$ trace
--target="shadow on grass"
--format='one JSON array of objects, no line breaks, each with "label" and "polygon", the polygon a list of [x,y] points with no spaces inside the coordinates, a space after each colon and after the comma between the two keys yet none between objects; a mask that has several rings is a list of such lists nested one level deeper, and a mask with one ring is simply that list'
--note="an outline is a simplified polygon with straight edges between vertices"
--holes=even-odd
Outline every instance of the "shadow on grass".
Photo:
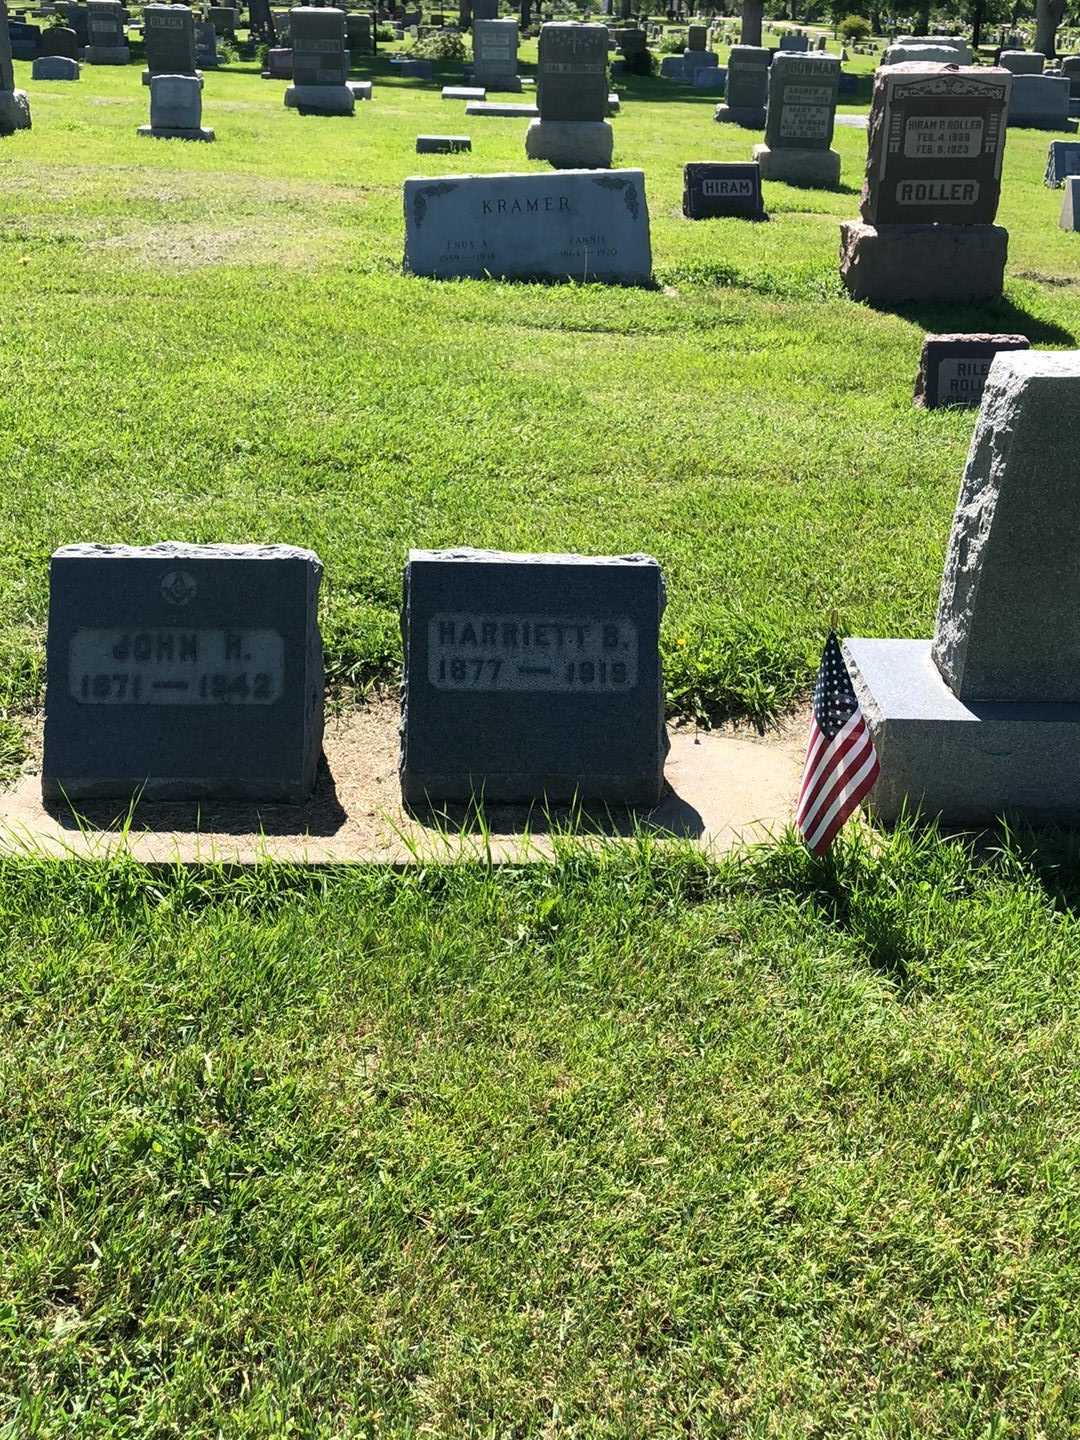
[{"label": "shadow on grass", "polygon": [[467,835],[562,835],[571,834],[610,838],[628,838],[645,833],[663,837],[697,840],[705,833],[704,817],[666,782],[663,795],[656,807],[611,806],[574,804],[550,806],[540,802],[525,804],[485,804],[481,799],[459,804],[409,804],[404,808],[411,819],[437,832]]},{"label": "shadow on grass", "polygon": [[909,321],[930,333],[969,332],[1023,333],[1034,345],[1076,345],[1078,336],[1056,323],[1034,315],[1006,296],[996,301],[950,305],[936,302],[923,304],[914,302],[897,305],[874,305],[869,307],[882,313],[890,313]]},{"label": "shadow on grass", "polygon": [[139,832],[245,836],[332,836],[340,830],[348,817],[339,800],[334,777],[324,756],[320,759],[313,796],[303,805],[246,801],[207,800],[203,801],[136,800],[130,804],[122,799],[79,800],[74,806],[65,801],[46,801],[43,808],[67,831],[85,833],[117,833],[126,828]]}]

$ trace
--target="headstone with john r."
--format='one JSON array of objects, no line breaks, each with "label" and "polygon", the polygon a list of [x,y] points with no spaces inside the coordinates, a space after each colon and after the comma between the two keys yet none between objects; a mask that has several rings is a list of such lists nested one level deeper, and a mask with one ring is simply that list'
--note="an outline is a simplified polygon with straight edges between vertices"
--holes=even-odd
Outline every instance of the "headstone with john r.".
[{"label": "headstone with john r.", "polygon": [[835,188],[840,181],[841,163],[839,154],[831,148],[835,121],[840,69],[839,59],[828,55],[784,53],[775,55],[770,71],[765,143],[754,147],[753,158],[760,163],[763,179],[822,188]]},{"label": "headstone with john r.", "polygon": [[731,47],[727,70],[725,101],[715,109],[714,119],[722,123],[735,123],[747,128],[762,129],[766,122],[766,109],[769,87],[769,67],[773,52],[762,46],[736,45]]},{"label": "headstone with john r.", "polygon": [[47,659],[48,676],[42,785],[45,798],[246,799],[300,803],[310,794],[321,749],[323,714],[323,668],[316,607],[322,566],[313,552],[286,547],[167,544],[144,547],[81,545],[64,547],[51,557]]},{"label": "headstone with john r.", "polygon": [[403,631],[405,652],[400,769],[404,802],[411,807],[466,802],[656,804],[661,794],[667,745],[658,641],[666,594],[658,562],[644,555],[592,559],[573,555],[520,555],[464,550],[410,552],[404,580]]},{"label": "headstone with john r.", "polygon": [[760,166],[755,162],[689,162],[684,167],[683,214],[686,218],[696,220],[733,217],[760,220],[765,218],[762,194]]},{"label": "headstone with john r.", "polygon": [[405,233],[404,269],[408,273],[440,279],[485,277],[534,280],[570,280],[635,285],[651,283],[651,248],[644,180],[641,170],[572,170],[546,173],[410,178],[404,182]]},{"label": "headstone with john r.", "polygon": [[885,821],[895,820],[904,808],[954,824],[990,824],[1001,816],[1029,825],[1076,825],[1080,816],[1080,576],[1075,563],[1075,535],[1080,522],[1080,488],[1076,484],[1075,438],[1080,429],[1080,354],[1030,351],[999,355],[991,366],[957,504],[944,569],[934,641],[851,639],[844,644],[857,694],[876,746],[882,771],[871,802]]}]

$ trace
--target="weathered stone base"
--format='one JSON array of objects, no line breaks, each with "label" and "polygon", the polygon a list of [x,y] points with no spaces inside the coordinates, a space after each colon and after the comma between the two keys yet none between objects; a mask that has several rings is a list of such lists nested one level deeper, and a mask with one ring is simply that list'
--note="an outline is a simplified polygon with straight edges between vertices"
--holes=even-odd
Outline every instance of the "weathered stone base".
[{"label": "weathered stone base", "polygon": [[998,299],[1002,293],[1009,232],[997,225],[896,225],[876,227],[856,220],[841,223],[840,275],[852,299],[881,303],[898,303],[909,301],[967,302]]},{"label": "weathered stone base", "polygon": [[150,125],[138,126],[138,134],[143,137],[162,139],[175,139],[210,142],[215,140],[215,133],[213,129],[201,127],[196,129],[165,127],[154,127]]},{"label": "weathered stone base", "polygon": [[523,88],[520,76],[489,76],[479,77],[474,75],[472,78],[475,85],[495,93],[521,93]]},{"label": "weathered stone base", "polygon": [[716,107],[714,114],[714,120],[720,123],[732,123],[747,128],[760,130],[764,128],[766,121],[766,113],[765,108],[735,107],[722,103]]},{"label": "weathered stone base", "polygon": [[315,114],[333,116],[353,116],[355,108],[355,97],[348,85],[294,85],[285,90],[284,103],[287,108],[295,108],[302,114]]},{"label": "weathered stone base", "polygon": [[83,53],[83,59],[85,63],[93,65],[127,65],[130,60],[130,49],[127,45],[111,47],[101,46],[86,46]]},{"label": "weathered stone base", "polygon": [[526,154],[529,159],[546,161],[557,169],[602,169],[610,167],[613,153],[613,129],[606,121],[545,121],[537,119],[531,122],[526,132]]},{"label": "weathered stone base", "polygon": [[836,151],[787,148],[771,148],[764,144],[754,146],[753,159],[760,164],[762,180],[782,181],[797,186],[831,189],[839,185],[841,170],[841,158]]},{"label": "weathered stone base", "polygon": [[0,136],[11,134],[18,130],[31,129],[30,103],[25,91],[20,90],[0,91]]},{"label": "weathered stone base", "polygon": [[[141,82],[143,86],[149,87],[151,82],[151,72],[148,70],[143,70],[141,77]],[[194,72],[196,78],[200,80],[200,86],[204,85],[203,75],[201,69]],[[179,72],[158,72],[161,73],[181,73]]]},{"label": "weathered stone base", "polygon": [[869,806],[887,824],[895,821],[905,806],[929,819],[939,816],[948,824],[975,825],[992,823],[1001,816],[1030,825],[1080,823],[1080,704],[962,703],[945,684],[931,658],[929,640],[849,639],[843,643],[849,671],[880,760],[881,772]]},{"label": "weathered stone base", "polygon": [[291,81],[293,77],[293,52],[291,48],[283,47],[278,47],[267,50],[267,68],[261,72],[262,79]]},{"label": "weathered stone base", "polygon": [[355,101],[369,101],[372,99],[373,87],[373,81],[347,81],[346,85],[353,95]]}]

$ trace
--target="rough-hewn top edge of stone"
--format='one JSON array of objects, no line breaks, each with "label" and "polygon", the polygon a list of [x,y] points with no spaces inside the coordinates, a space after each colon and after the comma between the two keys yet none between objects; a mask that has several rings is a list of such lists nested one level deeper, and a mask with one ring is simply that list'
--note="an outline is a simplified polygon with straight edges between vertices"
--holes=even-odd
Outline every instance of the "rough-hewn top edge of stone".
[{"label": "rough-hewn top edge of stone", "polygon": [[812,63],[818,67],[827,66],[839,71],[841,64],[840,57],[819,52],[778,51],[774,55],[772,62],[774,68],[779,61],[784,61],[784,67],[795,62],[802,64]]},{"label": "rough-hewn top edge of stone", "polygon": [[999,378],[1008,371],[1023,379],[1080,379],[1080,351],[1053,352],[1030,350],[1002,351],[995,357],[990,374]]},{"label": "rough-hewn top edge of stone", "polygon": [[152,2],[144,7],[144,10],[154,10],[167,9],[171,11],[176,10],[184,10],[191,14],[189,5],[168,3],[168,0],[152,0]]},{"label": "rough-hewn top edge of stone", "polygon": [[85,558],[91,559],[196,560],[208,559],[283,560],[298,560],[322,568],[322,563],[318,555],[310,549],[281,544],[198,544],[175,541],[164,541],[146,546],[93,542],[82,542],[59,547],[53,554],[52,559]]},{"label": "rough-hewn top edge of stone", "polygon": [[962,77],[973,77],[983,80],[995,80],[1006,77],[1013,78],[1011,72],[1001,66],[985,67],[971,65],[929,61],[905,61],[892,65],[879,67],[877,74],[887,78],[892,78],[901,75],[909,76],[939,73]]},{"label": "rough-hewn top edge of stone", "polygon": [[544,21],[540,29],[579,30],[592,30],[596,31],[608,29],[607,25],[594,22],[562,21]]},{"label": "rough-hewn top edge of stone", "polygon": [[995,332],[947,332],[943,333],[927,333],[924,337],[924,345],[937,344],[947,344],[954,345],[966,343],[984,345],[990,343],[1011,343],[1026,346],[1030,344],[1028,337],[1017,333]]},{"label": "rough-hewn top edge of stone", "polygon": [[314,6],[292,6],[289,11],[290,15],[299,12],[306,14],[332,15],[337,14],[344,16],[346,12],[339,7],[327,6],[328,7]]},{"label": "rough-hewn top edge of stone", "polygon": [[[730,47],[729,58],[737,52],[742,55],[753,54],[763,54],[767,56],[771,54],[790,53],[792,52],[772,52],[768,47],[738,44]],[[800,52],[799,58],[805,58],[805,52]]]},{"label": "rough-hewn top edge of stone", "polygon": [[579,565],[617,567],[659,567],[659,560],[643,552],[617,556],[586,556],[570,553],[508,552],[467,547],[457,547],[450,549],[410,549],[407,558],[409,564],[417,562],[514,564]]},{"label": "rough-hewn top edge of stone", "polygon": [[[579,169],[562,169],[545,172],[501,172],[482,174],[473,173],[436,176],[406,176],[403,185],[422,184],[452,184],[463,181],[477,180],[495,182],[511,180],[547,184],[557,183],[566,178],[581,177],[588,178],[602,186],[604,181],[612,177],[637,177],[644,185],[644,171],[639,168],[619,168],[600,170],[583,168]],[[577,124],[594,122],[564,122]]]}]

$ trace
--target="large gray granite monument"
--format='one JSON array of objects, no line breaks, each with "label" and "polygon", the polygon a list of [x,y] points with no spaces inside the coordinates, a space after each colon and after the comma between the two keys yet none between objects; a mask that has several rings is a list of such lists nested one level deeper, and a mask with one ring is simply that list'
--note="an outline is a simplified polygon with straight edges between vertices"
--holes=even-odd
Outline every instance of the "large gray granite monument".
[{"label": "large gray granite monument", "polygon": [[1008,104],[1013,79],[1006,70],[987,68],[905,64],[877,71],[870,114],[866,176],[861,203],[861,221],[842,222],[840,276],[852,297],[885,304],[917,300],[953,302],[993,300],[1001,296],[1008,245],[1007,230],[993,223],[999,202]]},{"label": "large gray granite monument", "polygon": [[51,559],[46,711],[42,787],[45,798],[247,799],[301,802],[310,794],[321,749],[323,722],[323,663],[316,608],[322,567],[315,553],[286,546],[239,546],[166,543],[152,546],[72,545],[58,550]]},{"label": "large gray granite monument", "polygon": [[127,40],[123,7],[118,0],[87,0],[88,45],[84,53],[85,62],[92,65],[126,65],[130,58],[130,51]]},{"label": "large gray granite monument", "polygon": [[404,269],[411,274],[443,279],[486,278],[551,279],[645,285],[651,282],[651,241],[643,171],[624,170],[411,178],[404,181],[405,241]]},{"label": "large gray granite monument", "polygon": [[773,52],[765,47],[749,45],[733,45],[730,51],[727,70],[725,101],[716,107],[713,118],[720,123],[734,123],[746,128],[763,129],[766,122],[766,109],[769,91],[769,69]]},{"label": "large gray granite monument", "polygon": [[613,151],[613,130],[607,121],[608,107],[607,69],[608,33],[606,25],[550,22],[541,27],[538,52],[537,104],[540,116],[529,125],[526,135],[526,154],[529,159],[544,160],[558,168],[604,168],[610,165]]},{"label": "large gray granite monument", "polygon": [[150,82],[150,124],[137,129],[140,136],[159,139],[177,139],[195,141],[211,142],[216,138],[213,129],[202,127],[202,84],[198,76],[154,74]]},{"label": "large gray granite monument", "polygon": [[754,147],[753,158],[760,164],[762,179],[833,189],[840,181],[841,158],[832,148],[840,73],[839,58],[822,54],[777,53],[770,67],[765,142]]},{"label": "large gray granite monument", "polygon": [[196,63],[194,20],[192,11],[184,4],[149,4],[143,12],[144,40],[147,67],[143,74],[143,83],[149,85],[154,74],[187,75],[198,74]]},{"label": "large gray granite monument", "polygon": [[293,82],[285,92],[284,105],[305,114],[340,116],[354,114],[356,96],[349,82],[350,55],[348,50],[345,11],[334,7],[300,6],[290,10]]},{"label": "large gray granite monument", "polygon": [[1076,535],[1080,520],[1080,489],[1076,482],[1075,438],[1080,429],[1080,352],[1020,351],[998,355],[990,369],[952,526],[933,641],[852,639],[844,644],[852,677],[879,756],[882,772],[872,797],[873,808],[889,822],[906,806],[953,823],[984,823],[1003,815],[1028,823],[1080,822],[1080,573],[1076,558]]},{"label": "large gray granite monument", "polygon": [[6,0],[0,0],[0,136],[11,134],[18,130],[31,128],[30,104],[26,92],[15,88],[11,41],[8,23]]},{"label": "large gray granite monument", "polygon": [[660,799],[667,746],[658,640],[665,595],[659,564],[649,556],[588,558],[570,555],[524,555],[466,550],[410,552],[404,578],[403,633],[405,660],[400,768],[404,801],[411,806],[477,800],[500,802],[590,802],[653,805]]}]

